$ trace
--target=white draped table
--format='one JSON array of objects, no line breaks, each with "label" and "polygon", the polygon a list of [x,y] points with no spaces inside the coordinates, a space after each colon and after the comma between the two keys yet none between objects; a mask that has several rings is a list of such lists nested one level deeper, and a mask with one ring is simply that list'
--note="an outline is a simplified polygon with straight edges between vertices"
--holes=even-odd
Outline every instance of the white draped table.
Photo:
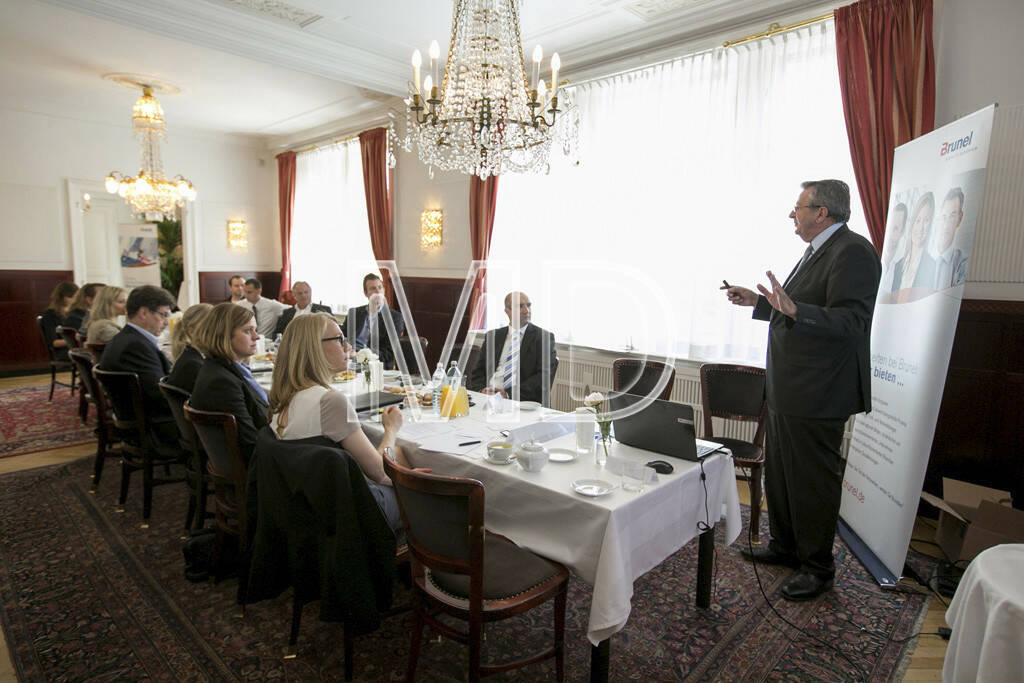
[{"label": "white draped table", "polygon": [[1024,544],[1003,544],[983,551],[969,565],[945,614],[945,618],[952,631],[943,668],[943,681],[948,683],[959,682],[999,683],[1024,680]]},{"label": "white draped table", "polygon": [[[573,492],[571,481],[593,477],[619,485],[620,475],[597,468],[593,456],[583,456],[571,463],[550,462],[540,473],[526,472],[516,464],[500,466],[483,459],[488,441],[500,439],[499,430],[542,420],[552,420],[562,413],[546,410],[489,415],[484,409],[488,397],[470,392],[477,404],[468,416],[450,421],[447,434],[427,434],[432,430],[410,422],[409,410],[397,441],[413,466],[432,468],[435,473],[478,479],[485,487],[486,527],[545,557],[561,562],[594,588],[588,624],[588,637],[595,646],[623,628],[629,618],[634,581],[701,533],[700,523],[712,526],[725,516],[727,545],[738,536],[742,523],[731,455],[724,452],[710,456],[702,466],[615,443],[614,458],[643,462],[667,458],[675,469],[638,493],[617,488],[605,497],[591,498]],[[575,448],[575,433],[569,433],[544,443],[547,448]],[[465,443],[479,439],[481,443],[461,448],[445,449],[445,444]],[[367,431],[379,434],[380,426],[366,422]],[[515,408],[511,401],[504,401],[509,411]]]}]

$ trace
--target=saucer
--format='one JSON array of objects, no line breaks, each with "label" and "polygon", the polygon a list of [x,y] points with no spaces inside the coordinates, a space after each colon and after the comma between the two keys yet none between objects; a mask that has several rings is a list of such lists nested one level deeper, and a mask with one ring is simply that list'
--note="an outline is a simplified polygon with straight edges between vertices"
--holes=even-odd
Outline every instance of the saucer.
[{"label": "saucer", "polygon": [[578,455],[575,450],[563,448],[549,448],[549,459],[551,462],[562,463],[567,463],[575,461],[577,459]]},{"label": "saucer", "polygon": [[537,402],[531,401],[523,401],[519,403],[519,409],[523,411],[532,411],[537,410],[541,408],[541,404]]},{"label": "saucer", "polygon": [[571,486],[574,491],[579,494],[591,497],[600,497],[609,494],[614,490],[615,486],[608,482],[597,479],[580,479],[572,482]]}]

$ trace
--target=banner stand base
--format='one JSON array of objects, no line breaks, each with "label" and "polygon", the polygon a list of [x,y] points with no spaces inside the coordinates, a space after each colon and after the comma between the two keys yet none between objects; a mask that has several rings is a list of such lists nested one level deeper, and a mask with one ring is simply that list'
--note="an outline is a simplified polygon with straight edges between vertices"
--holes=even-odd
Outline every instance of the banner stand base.
[{"label": "banner stand base", "polygon": [[886,568],[878,557],[873,553],[859,536],[846,523],[840,516],[838,523],[838,534],[881,587],[894,587],[899,583],[900,577],[896,577]]}]

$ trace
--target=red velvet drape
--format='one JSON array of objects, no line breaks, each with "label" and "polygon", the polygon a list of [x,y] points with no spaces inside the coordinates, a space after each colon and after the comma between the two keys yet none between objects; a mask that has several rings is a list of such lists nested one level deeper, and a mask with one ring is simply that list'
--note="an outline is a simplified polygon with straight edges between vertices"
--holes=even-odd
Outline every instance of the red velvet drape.
[{"label": "red velvet drape", "polygon": [[[361,157],[371,244],[374,256],[378,260],[393,260],[392,232],[393,172],[387,165],[387,145],[385,128],[376,128],[359,134]],[[393,290],[390,274],[386,271],[381,273],[385,289],[385,297],[393,304]]]},{"label": "red velvet drape", "polygon": [[891,183],[894,148],[934,129],[935,86],[932,26],[933,0],[861,0],[851,5],[834,10],[839,76],[853,166],[872,242],[880,254],[882,249]]},{"label": "red velvet drape", "polygon": [[[488,260],[494,222],[498,181],[498,175],[488,176],[486,180],[482,180],[476,175],[472,175],[470,181],[469,207],[470,211],[470,229],[472,256],[473,260]],[[486,274],[484,270],[474,284],[470,307],[471,312],[475,311],[476,301],[486,295]],[[478,314],[473,314],[471,329],[480,329],[486,324],[486,309],[482,309]]]},{"label": "red velvet drape", "polygon": [[279,199],[279,211],[282,267],[281,272],[281,283],[279,297],[291,288],[291,273],[290,242],[296,183],[296,152],[289,151],[277,155],[278,169]]}]

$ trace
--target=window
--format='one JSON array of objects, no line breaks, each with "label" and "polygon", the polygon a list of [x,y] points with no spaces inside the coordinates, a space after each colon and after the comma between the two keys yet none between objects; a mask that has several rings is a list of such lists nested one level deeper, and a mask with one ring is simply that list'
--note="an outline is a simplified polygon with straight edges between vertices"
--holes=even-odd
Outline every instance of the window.
[{"label": "window", "polygon": [[750,320],[751,309],[731,306],[719,288],[723,281],[752,288],[767,281],[766,269],[783,281],[806,249],[788,217],[804,180],[835,177],[851,184],[851,229],[866,235],[849,153],[836,66],[834,24],[830,21],[754,42],[688,56],[671,62],[582,85],[575,91],[581,117],[581,152],[579,165],[554,151],[548,176],[511,175],[501,176],[488,273],[488,321],[504,321],[503,295],[520,288],[533,299],[533,320],[563,341],[611,349],[628,348],[673,357],[764,362],[767,331],[764,323]]},{"label": "window", "polygon": [[296,187],[291,240],[292,281],[302,280],[310,283],[314,301],[329,305],[336,312],[341,312],[344,307],[365,304],[361,278],[368,272],[378,272],[370,241],[359,143],[358,139],[298,154],[296,160]]}]

